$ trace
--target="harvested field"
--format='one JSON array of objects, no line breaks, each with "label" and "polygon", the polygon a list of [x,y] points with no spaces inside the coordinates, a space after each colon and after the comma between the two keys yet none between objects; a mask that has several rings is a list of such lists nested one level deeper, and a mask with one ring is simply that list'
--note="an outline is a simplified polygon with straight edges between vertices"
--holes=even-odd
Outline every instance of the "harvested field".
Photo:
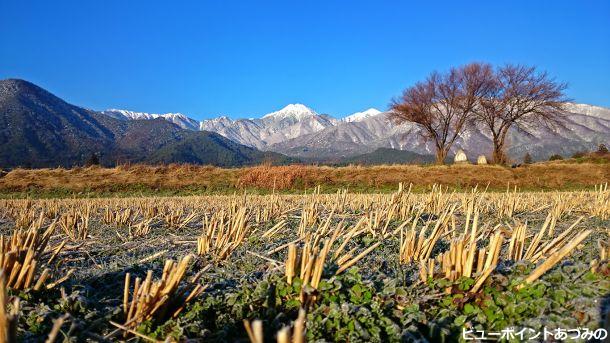
[{"label": "harvested field", "polygon": [[610,307],[610,191],[606,185],[570,192],[485,192],[480,189],[453,193],[438,185],[426,193],[415,193],[402,184],[390,194],[357,194],[342,190],[334,194],[320,194],[319,189],[296,195],[282,194],[258,195],[243,193],[233,195],[75,199],[0,199],[2,290],[0,324],[4,335],[23,341],[63,340],[82,341],[178,341],[189,339],[200,341],[346,341],[457,340],[464,330],[500,331],[508,327],[541,329],[602,327]]}]

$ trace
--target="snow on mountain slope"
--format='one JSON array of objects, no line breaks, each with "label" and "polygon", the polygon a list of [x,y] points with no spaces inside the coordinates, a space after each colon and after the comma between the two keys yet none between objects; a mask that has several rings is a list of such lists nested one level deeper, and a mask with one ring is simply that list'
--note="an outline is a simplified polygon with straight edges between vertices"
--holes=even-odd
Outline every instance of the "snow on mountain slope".
[{"label": "snow on mountain slope", "polygon": [[100,112],[116,119],[125,120],[134,120],[155,119],[160,115],[155,114],[151,114],[142,112],[138,112],[126,110],[116,109],[110,109]]},{"label": "snow on mountain slope", "polygon": [[576,113],[592,117],[595,117],[603,119],[610,120],[610,109],[602,107],[585,104],[571,103],[565,104],[566,111],[573,113]]},{"label": "snow on mountain slope", "polygon": [[362,112],[357,112],[350,115],[342,119],[342,121],[347,122],[356,122],[361,121],[369,117],[375,116],[381,113],[382,112],[374,108],[370,108]]},{"label": "snow on mountain slope", "polygon": [[180,113],[166,113],[159,116],[185,129],[197,131],[200,125],[200,122],[190,118]]},{"label": "snow on mountain slope", "polygon": [[216,118],[202,121],[200,125],[201,130],[213,131],[242,144],[256,147],[260,149],[266,149],[268,145],[278,143],[283,141],[323,130],[328,127],[335,125],[339,121],[326,115],[322,115],[317,113],[305,105],[299,104],[291,104],[279,110],[265,115],[259,119],[245,119],[231,120],[227,118],[221,119]]},{"label": "snow on mountain slope", "polygon": [[210,131],[218,133],[223,136],[241,144],[254,147],[260,149],[264,147],[265,143],[261,140],[260,133],[262,126],[258,119],[253,120],[249,119],[245,119],[233,120],[227,117],[220,117],[200,122],[199,129],[203,131]]},{"label": "snow on mountain slope", "polygon": [[310,108],[302,104],[290,104],[278,111],[272,112],[267,114],[262,117],[264,119],[269,119],[271,118],[280,120],[289,118],[297,120],[302,120],[306,118],[319,115]]},{"label": "snow on mountain slope", "polygon": [[186,115],[179,113],[153,114],[142,112],[138,112],[126,110],[116,109],[109,109],[101,112],[104,114],[110,116],[116,119],[125,120],[147,120],[159,118],[162,118],[175,124],[184,129],[195,130],[195,131],[199,130],[200,123],[197,121],[186,116]]}]

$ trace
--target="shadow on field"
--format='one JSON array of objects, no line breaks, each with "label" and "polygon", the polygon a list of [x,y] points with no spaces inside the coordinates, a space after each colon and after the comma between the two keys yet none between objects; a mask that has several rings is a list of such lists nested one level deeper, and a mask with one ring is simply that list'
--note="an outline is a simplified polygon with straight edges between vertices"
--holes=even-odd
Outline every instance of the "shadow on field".
[{"label": "shadow on field", "polygon": [[601,299],[599,307],[600,314],[600,318],[599,327],[605,329],[608,334],[608,337],[602,341],[595,339],[590,340],[587,342],[599,342],[610,343],[610,292]]},{"label": "shadow on field", "polygon": [[103,305],[119,306],[122,303],[125,279],[126,273],[130,273],[133,282],[133,277],[141,277],[143,280],[146,276],[146,271],[149,269],[155,270],[154,265],[150,264],[144,264],[146,265],[128,267],[124,269],[110,272],[101,272],[100,274],[87,276],[75,281],[74,283],[83,287],[86,291],[92,295],[98,306]]}]

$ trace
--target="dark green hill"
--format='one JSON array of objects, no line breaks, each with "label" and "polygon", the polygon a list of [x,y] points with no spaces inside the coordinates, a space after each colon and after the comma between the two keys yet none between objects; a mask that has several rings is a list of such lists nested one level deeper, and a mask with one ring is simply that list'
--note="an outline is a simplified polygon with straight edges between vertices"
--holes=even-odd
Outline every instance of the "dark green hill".
[{"label": "dark green hill", "polygon": [[358,164],[369,165],[392,164],[422,164],[434,162],[434,156],[428,155],[424,155],[408,151],[386,148],[379,148],[372,152],[351,157],[345,158],[342,164]]},{"label": "dark green hill", "polygon": [[10,167],[17,166],[36,167],[66,165],[76,164],[94,152],[104,151],[112,144],[115,132],[89,111],[69,104],[41,88],[23,80],[2,80],[0,84],[0,167]]},{"label": "dark green hill", "polygon": [[207,164],[222,166],[238,166],[265,162],[280,163],[295,161],[280,154],[263,152],[233,142],[217,134],[203,131],[199,132],[185,130],[163,119],[123,121],[112,118],[101,113],[74,106],[33,84],[23,80],[9,79],[0,81],[0,168],[27,167],[33,168],[82,165],[93,154],[99,156],[101,163],[105,165],[128,162],[157,163],[184,163]]},{"label": "dark green hill", "polygon": [[257,164],[264,162],[269,162],[275,164],[282,164],[294,162],[298,162],[298,160],[273,152],[263,152],[253,148],[238,144],[215,133],[204,131],[202,132],[185,132],[185,137],[181,140],[172,144],[167,145],[155,151],[148,160],[153,163],[171,163],[182,162],[200,164],[211,164],[224,167]]}]

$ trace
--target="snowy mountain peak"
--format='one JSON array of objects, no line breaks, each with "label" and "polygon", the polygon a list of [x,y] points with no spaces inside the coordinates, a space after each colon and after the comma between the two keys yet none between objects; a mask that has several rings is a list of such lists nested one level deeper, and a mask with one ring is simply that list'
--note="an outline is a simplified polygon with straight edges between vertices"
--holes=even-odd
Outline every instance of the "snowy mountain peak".
[{"label": "snowy mountain peak", "polygon": [[226,121],[232,121],[228,116],[224,116],[224,115],[213,119],[213,120]]},{"label": "snowy mountain peak", "polygon": [[230,124],[234,123],[234,120],[233,120],[228,117],[223,115],[224,116],[219,116],[214,118],[208,119],[201,121],[201,124],[207,124],[205,123],[214,124],[220,124],[218,123],[226,124]]},{"label": "snowy mountain peak", "polygon": [[383,113],[382,112],[374,108],[370,108],[366,110],[361,112],[357,112],[350,115],[344,118],[343,119],[344,122],[356,122],[361,121],[369,117],[375,116],[381,113]]},{"label": "snowy mountain peak", "polygon": [[610,120],[610,109],[602,107],[592,105],[575,103],[567,103],[564,107],[566,111],[573,113],[577,113],[599,118],[607,120]]},{"label": "snowy mountain peak", "polygon": [[166,113],[166,114],[159,115],[166,118],[170,118],[177,119],[186,120],[191,119],[185,115],[181,113]]},{"label": "snowy mountain peak", "polygon": [[153,119],[162,118],[179,126],[185,129],[198,130],[200,125],[198,121],[192,119],[185,115],[181,113],[176,113],[154,114],[142,112],[138,112],[126,110],[116,109],[109,109],[101,112],[116,119],[125,120],[148,120]]},{"label": "snowy mountain peak", "polygon": [[129,120],[150,119],[154,119],[160,116],[157,114],[152,114],[143,112],[139,112],[127,110],[117,109],[107,109],[109,110],[102,111],[102,113],[108,115],[117,119]]},{"label": "snowy mountain peak", "polygon": [[317,116],[318,114],[310,108],[302,104],[296,103],[298,104],[290,104],[278,111],[267,114],[262,118],[278,118],[276,119],[293,118],[299,120],[303,119],[308,117]]}]

